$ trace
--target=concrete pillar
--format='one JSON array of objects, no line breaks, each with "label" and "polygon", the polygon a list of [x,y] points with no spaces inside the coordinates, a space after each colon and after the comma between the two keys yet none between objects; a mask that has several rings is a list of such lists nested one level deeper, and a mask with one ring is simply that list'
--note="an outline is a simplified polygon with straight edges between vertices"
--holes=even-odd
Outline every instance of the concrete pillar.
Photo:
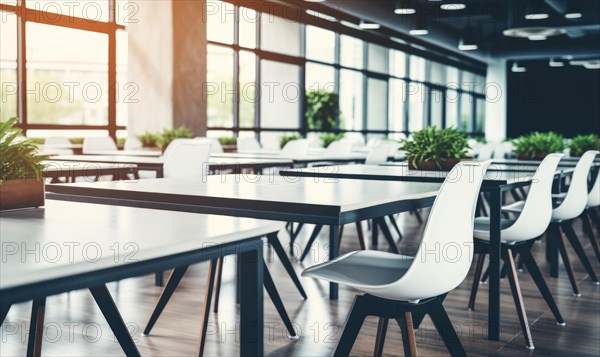
[{"label": "concrete pillar", "polygon": [[500,59],[488,62],[488,67],[486,80],[487,84],[486,90],[485,127],[486,139],[490,142],[499,142],[505,139],[507,134],[507,95],[508,91],[507,84],[506,60]]}]

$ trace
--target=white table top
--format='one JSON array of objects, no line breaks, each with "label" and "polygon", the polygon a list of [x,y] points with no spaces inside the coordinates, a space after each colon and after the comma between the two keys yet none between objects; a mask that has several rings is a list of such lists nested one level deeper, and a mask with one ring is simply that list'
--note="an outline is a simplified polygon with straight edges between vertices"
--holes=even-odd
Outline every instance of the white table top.
[{"label": "white table top", "polygon": [[86,152],[85,155],[89,155],[120,156],[130,156],[151,157],[158,157],[162,156],[162,151],[158,150],[107,150],[109,151],[103,150],[105,151],[96,151]]},{"label": "white table top", "polygon": [[289,178],[277,176],[255,176],[248,180],[235,175],[223,175],[198,178],[142,180],[135,182],[112,182],[80,183],[65,185],[48,185],[45,191],[94,197],[99,196],[125,199],[144,200],[151,202],[172,203],[221,207],[227,206],[240,209],[305,213],[319,215],[318,209],[323,209],[329,212],[345,212],[397,201],[435,197],[440,187],[440,183],[427,183],[322,179]]},{"label": "white table top", "polygon": [[[44,208],[0,212],[0,239],[3,249],[3,256],[0,272],[0,290],[112,268],[121,264],[130,264],[197,250],[207,247],[260,236],[283,229],[281,222],[157,210],[47,200]],[[39,253],[22,255],[26,249],[35,251]]]},{"label": "white table top", "polygon": [[[50,158],[54,161],[68,161],[91,162],[118,163],[127,164],[150,165],[163,165],[165,161],[163,156],[157,157],[131,156],[125,155],[60,155]],[[271,163],[292,164],[291,160],[282,158],[256,157],[243,158],[231,157],[210,157],[209,163],[214,164],[240,164],[253,163],[260,164],[262,163],[267,164]]]}]

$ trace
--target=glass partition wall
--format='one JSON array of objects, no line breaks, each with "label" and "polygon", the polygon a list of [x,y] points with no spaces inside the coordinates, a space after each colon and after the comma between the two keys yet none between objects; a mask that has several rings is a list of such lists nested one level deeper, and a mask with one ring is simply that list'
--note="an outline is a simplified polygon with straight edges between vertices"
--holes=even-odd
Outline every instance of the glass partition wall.
[{"label": "glass partition wall", "polygon": [[304,100],[306,91],[321,90],[333,91],[339,95],[340,114],[336,121],[336,131],[361,133],[366,138],[385,136],[403,138],[427,126],[454,127],[471,134],[484,134],[485,77],[476,73],[346,34],[332,31],[317,25],[332,19],[320,14],[316,25],[278,16],[271,12],[263,12],[221,1],[207,1],[208,75],[208,85],[221,90],[209,91],[208,106],[208,136],[257,136],[265,146],[277,146],[279,136],[288,133],[296,133],[305,136],[311,133],[304,118]]}]

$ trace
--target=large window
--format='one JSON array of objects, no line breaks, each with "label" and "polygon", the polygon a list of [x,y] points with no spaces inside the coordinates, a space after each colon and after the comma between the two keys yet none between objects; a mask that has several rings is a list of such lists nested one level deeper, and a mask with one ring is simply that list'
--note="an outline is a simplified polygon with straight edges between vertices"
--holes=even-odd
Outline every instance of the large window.
[{"label": "large window", "polygon": [[212,135],[228,133],[239,136],[259,135],[263,145],[276,147],[281,134],[289,133],[310,134],[303,113],[306,91],[317,90],[335,91],[339,96],[340,111],[336,130],[355,133],[351,135],[402,137],[430,125],[441,127],[453,126],[469,132],[484,130],[484,77],[429,58],[425,52],[405,52],[381,43],[372,38],[367,39],[320,27],[323,22],[298,23],[298,19],[284,11],[260,12],[215,1],[209,1],[211,16],[208,20],[208,82],[217,82],[225,87],[208,96],[208,128]]},{"label": "large window", "polygon": [[32,0],[2,1],[0,15],[0,69],[1,75],[0,102],[0,121],[19,116],[20,125],[28,135],[44,133],[50,135],[52,130],[69,129],[68,133],[109,134],[113,136],[127,128],[127,101],[131,99],[129,94],[136,91],[127,82],[127,34],[124,26],[133,19],[130,15],[130,7],[126,0],[84,0],[80,1],[60,0],[50,1]]}]

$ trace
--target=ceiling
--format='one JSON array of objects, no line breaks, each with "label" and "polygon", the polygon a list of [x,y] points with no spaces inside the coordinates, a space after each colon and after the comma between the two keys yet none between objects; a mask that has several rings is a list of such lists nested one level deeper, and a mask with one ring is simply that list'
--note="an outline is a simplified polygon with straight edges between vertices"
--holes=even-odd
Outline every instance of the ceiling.
[{"label": "ceiling", "polygon": [[[391,0],[328,0],[319,2],[331,9],[382,25],[382,29],[397,31],[402,34],[408,34],[416,25],[418,21],[423,20],[429,33],[424,36],[418,36],[418,40],[422,40],[486,62],[491,59],[502,58],[514,60],[539,59],[556,57],[589,58],[600,58],[600,0],[482,0],[478,1],[440,0],[413,0],[409,7],[415,8],[416,13],[408,15],[400,15],[393,13],[401,1]],[[525,27],[542,27],[560,34],[543,40],[539,37],[526,38],[510,37],[503,34],[504,30]],[[460,51],[457,46],[461,38],[475,42],[478,46],[478,50],[468,51]],[[440,9],[441,5],[446,5],[459,3],[465,5],[465,9],[452,11]],[[525,14],[548,14],[546,19],[525,19]],[[566,14],[582,14],[577,18],[565,18]]]}]

